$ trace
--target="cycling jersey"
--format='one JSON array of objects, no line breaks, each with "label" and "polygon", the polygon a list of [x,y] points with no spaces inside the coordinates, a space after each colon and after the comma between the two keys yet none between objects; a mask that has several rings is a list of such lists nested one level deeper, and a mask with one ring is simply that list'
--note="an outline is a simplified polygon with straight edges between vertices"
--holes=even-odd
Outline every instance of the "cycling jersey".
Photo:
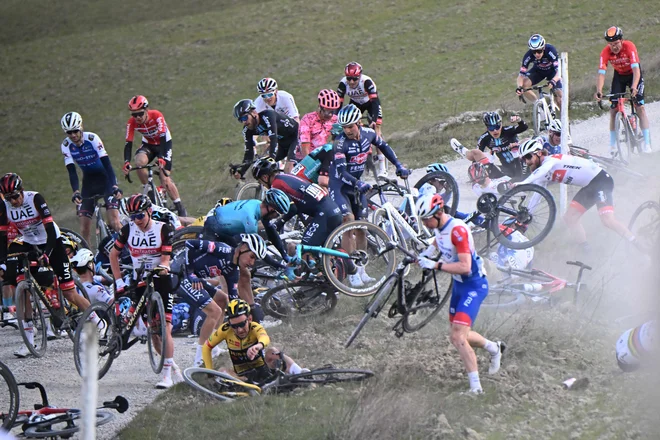
[{"label": "cycling jersey", "polygon": [[[143,124],[138,124],[135,118],[131,116],[127,121],[126,134],[126,143],[132,143],[134,139],[134,132],[137,131],[143,136],[143,143],[146,143],[155,146],[161,145],[161,138],[165,137],[164,141],[170,141],[172,138],[167,124],[162,113],[157,110],[147,110],[148,114],[148,121]],[[125,153],[125,160],[130,160],[130,153],[127,157]]]},{"label": "cycling jersey", "polygon": [[[40,193],[33,191],[23,191],[24,200],[22,206],[14,207],[8,202],[3,200],[0,204],[0,232],[7,232],[10,224],[13,224],[22,236],[25,243],[33,245],[46,245],[50,238],[46,228],[51,223],[54,227],[54,234],[52,237],[52,241],[60,237],[60,231],[57,225],[53,220],[51,213],[44,198]],[[7,249],[7,244],[0,243],[1,252]]]},{"label": "cycling jersey", "polygon": [[310,152],[322,146],[327,143],[333,124],[337,122],[337,115],[332,115],[331,119],[327,120],[321,120],[317,111],[315,111],[304,115],[300,121],[299,128],[299,143],[311,143],[311,147]]},{"label": "cycling jersey", "polygon": [[294,159],[295,150],[298,140],[298,122],[284,114],[278,113],[273,110],[265,110],[258,113],[259,117],[259,122],[253,130],[244,125],[243,132],[245,151],[243,161],[245,163],[252,163],[254,156],[254,136],[259,135],[269,136],[269,155],[277,161],[281,160],[285,158]]},{"label": "cycling jersey", "polygon": [[93,180],[99,180],[105,184],[106,193],[111,193],[113,185],[117,185],[116,178],[106,151],[101,140],[96,134],[89,132],[82,132],[81,136],[83,143],[79,146],[69,140],[68,138],[64,139],[61,145],[61,151],[64,157],[64,162],[69,172],[70,183],[73,191],[77,191],[79,187],[78,177],[75,168],[75,163],[79,166],[83,174],[83,183],[88,179]]},{"label": "cycling jersey", "polygon": [[656,351],[658,332],[657,320],[651,320],[637,327],[628,330],[621,335],[616,344],[616,357],[620,368],[624,371],[632,371],[641,365],[639,364],[652,353]]},{"label": "cycling jersey", "polygon": [[529,175],[521,184],[534,183],[543,185],[547,182],[554,182],[583,187],[589,184],[603,169],[594,162],[584,158],[570,155],[557,154],[544,158],[540,166]]},{"label": "cycling jersey", "polygon": [[[503,267],[508,267],[514,269],[526,269],[531,267],[534,255],[534,248],[530,247],[525,249],[511,249],[500,243],[496,252],[491,252],[488,258],[498,266]],[[524,242],[529,240],[519,231],[513,231],[511,234],[507,235],[507,239],[516,242]]]},{"label": "cycling jersey", "polygon": [[243,339],[238,338],[229,324],[225,323],[211,335],[204,345],[202,351],[205,368],[213,369],[212,354],[212,349],[223,341],[226,341],[229,353],[235,372],[240,375],[244,374],[248,370],[258,368],[263,368],[265,365],[263,350],[260,350],[256,357],[252,361],[248,358],[247,353],[248,349],[254,345],[261,343],[265,349],[269,344],[270,339],[265,329],[259,323],[253,322],[249,324],[249,334]]},{"label": "cycling jersey", "polygon": [[609,45],[606,46],[602,51],[600,56],[599,69],[598,73],[604,75],[606,72],[608,63],[612,64],[613,67],[616,72],[621,75],[629,75],[633,73],[632,69],[636,67],[641,68],[638,53],[635,45],[631,41],[623,40],[621,49],[617,54],[613,53]]},{"label": "cycling jersey", "polygon": [[382,112],[375,82],[369,76],[362,74],[355,87],[351,87],[345,77],[342,78],[337,88],[337,92],[340,98],[340,102],[343,106],[344,95],[349,96],[349,103],[354,103],[361,111],[368,110],[371,119],[378,124],[382,124]]},{"label": "cycling jersey", "polygon": [[521,119],[516,126],[508,126],[502,127],[500,137],[495,139],[488,131],[481,135],[477,143],[478,150],[485,151],[487,148],[499,158],[503,166],[517,161],[518,155],[518,134],[522,133],[530,127]]},{"label": "cycling jersey", "polygon": [[114,295],[102,284],[96,281],[92,282],[87,281],[85,282],[81,282],[86,291],[86,292],[91,303],[96,302],[100,302],[110,304],[114,301]]},{"label": "cycling jersey", "polygon": [[304,158],[292,169],[291,174],[302,178],[314,183],[318,183],[318,179],[319,175],[324,176],[328,176],[331,163],[333,159],[333,144],[328,143],[317,148],[311,152]]},{"label": "cycling jersey", "polygon": [[549,140],[550,135],[545,135],[543,134],[538,137],[539,142],[542,143],[544,149],[548,151],[551,155],[557,154],[561,154],[562,152],[561,144],[556,145],[552,145]]},{"label": "cycling jersey", "polygon": [[531,49],[527,51],[523,57],[520,70],[521,75],[527,75],[530,62],[533,66],[532,69],[538,69],[544,71],[552,71],[556,72],[559,67],[559,57],[556,48],[552,45],[546,43],[542,57],[538,60],[535,56],[534,53]]},{"label": "cycling jersey", "polygon": [[254,101],[256,107],[256,111],[259,113],[266,110],[273,110],[290,118],[299,118],[299,113],[293,97],[290,93],[282,90],[278,90],[277,93],[275,107],[273,107],[266,103],[260,94]]},{"label": "cycling jersey", "polygon": [[171,225],[151,219],[148,230],[143,231],[132,221],[122,227],[119,235],[116,240],[114,245],[117,250],[121,252],[124,247],[128,247],[131,257],[133,268],[133,277],[136,277],[136,270],[144,263],[145,269],[150,270],[156,268],[160,263],[162,255],[167,255],[171,254],[173,229]]}]

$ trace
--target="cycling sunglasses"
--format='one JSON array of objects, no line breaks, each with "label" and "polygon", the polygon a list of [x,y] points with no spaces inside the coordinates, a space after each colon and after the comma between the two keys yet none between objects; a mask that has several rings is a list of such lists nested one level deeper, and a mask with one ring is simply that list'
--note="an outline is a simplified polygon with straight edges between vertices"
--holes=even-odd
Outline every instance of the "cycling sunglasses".
[{"label": "cycling sunglasses", "polygon": [[501,127],[501,125],[488,125],[487,127],[488,131],[495,131],[500,129]]},{"label": "cycling sunglasses", "polygon": [[140,112],[131,113],[132,116],[137,118],[138,117],[142,117],[146,114],[145,113],[144,111]]},{"label": "cycling sunglasses", "polygon": [[79,131],[81,130],[70,130],[66,131],[67,136],[68,135],[71,135],[77,133],[81,132]]},{"label": "cycling sunglasses", "polygon": [[135,220],[141,220],[145,218],[146,214],[145,212],[139,212],[141,213],[131,214],[130,216],[130,220],[134,221]]},{"label": "cycling sunglasses", "polygon": [[529,153],[527,154],[522,157],[523,159],[523,160],[527,161],[532,159],[533,155],[533,153]]},{"label": "cycling sunglasses", "polygon": [[20,196],[21,195],[20,192],[13,192],[15,193],[4,194],[4,199],[8,201],[17,200]]},{"label": "cycling sunglasses", "polygon": [[246,122],[249,118],[249,114],[245,114],[238,118],[239,123],[240,122]]},{"label": "cycling sunglasses", "polygon": [[357,81],[361,78],[357,77],[346,77],[347,81]]},{"label": "cycling sunglasses", "polygon": [[540,49],[538,50],[534,50],[533,52],[537,54],[543,53],[544,51],[544,49]]},{"label": "cycling sunglasses", "polygon": [[260,95],[263,99],[267,99],[271,98],[276,94],[273,92],[269,92],[271,93],[265,93]]},{"label": "cycling sunglasses", "polygon": [[243,328],[248,321],[248,319],[246,319],[241,322],[242,323],[238,323],[232,324],[230,322],[230,326],[234,329],[238,329]]}]

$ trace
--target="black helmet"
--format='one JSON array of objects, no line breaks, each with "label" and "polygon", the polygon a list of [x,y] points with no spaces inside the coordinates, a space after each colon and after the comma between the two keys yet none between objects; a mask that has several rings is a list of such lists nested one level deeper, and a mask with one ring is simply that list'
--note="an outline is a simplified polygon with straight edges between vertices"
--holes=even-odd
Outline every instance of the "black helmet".
[{"label": "black helmet", "polygon": [[237,102],[234,107],[233,112],[234,118],[238,119],[252,110],[256,108],[256,107],[253,101],[249,99],[244,99]]},{"label": "black helmet", "polygon": [[9,194],[23,190],[22,179],[17,174],[13,173],[6,173],[0,180],[0,191],[4,194]]},{"label": "black helmet", "polygon": [[152,204],[150,200],[146,195],[142,194],[136,194],[131,196],[126,204],[126,209],[129,215],[134,214],[145,211],[150,208]]},{"label": "black helmet", "polygon": [[483,114],[483,121],[486,126],[496,126],[501,125],[502,120],[500,115],[496,112],[487,112]]},{"label": "black helmet", "polygon": [[605,31],[604,37],[606,41],[611,42],[624,39],[623,38],[623,33],[620,27],[612,26]]},{"label": "black helmet", "polygon": [[254,178],[258,180],[262,176],[271,174],[275,171],[279,170],[279,166],[272,157],[267,157],[258,159],[254,164],[252,168],[252,174]]}]

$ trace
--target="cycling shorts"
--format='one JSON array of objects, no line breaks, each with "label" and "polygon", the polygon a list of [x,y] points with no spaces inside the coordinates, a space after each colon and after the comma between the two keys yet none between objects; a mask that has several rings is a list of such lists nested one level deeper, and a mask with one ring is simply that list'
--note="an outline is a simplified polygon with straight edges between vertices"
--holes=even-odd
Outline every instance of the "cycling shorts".
[{"label": "cycling shorts", "polygon": [[[61,290],[68,290],[75,287],[71,272],[70,263],[60,237],[56,243],[49,257],[50,268],[38,267],[31,267],[30,272],[40,286],[46,287],[53,284],[53,271],[57,276]],[[19,261],[18,257],[9,257],[6,264],[7,268],[3,278],[5,283],[9,285],[16,286],[18,282],[23,281],[25,272],[23,267],[19,268]],[[9,245],[7,252],[8,254],[33,251],[32,245],[27,243],[18,243],[14,242]],[[47,245],[38,245],[37,247],[43,252]]]},{"label": "cycling shorts", "polygon": [[[174,302],[173,275],[169,274],[165,276],[154,276],[153,279],[154,291],[160,294],[165,310],[167,323],[171,323],[171,319]],[[147,286],[142,287],[138,287],[135,291],[135,299],[140,298]]]},{"label": "cycling shorts", "polygon": [[296,160],[296,150],[298,145],[297,137],[288,143],[284,143],[282,139],[278,143],[277,150],[275,156],[275,161],[279,161],[285,159],[295,162]]},{"label": "cycling shorts", "polygon": [[[545,79],[545,80],[549,81],[553,79],[557,73],[555,69],[545,70],[538,69],[535,65],[525,74],[529,78],[533,85],[535,85]],[[560,78],[555,87],[556,90],[562,90],[562,83]]]},{"label": "cycling shorts", "polygon": [[336,205],[340,208],[342,215],[354,214],[356,220],[367,218],[367,213],[368,205],[367,203],[366,194],[359,194],[359,204],[356,196],[354,187],[331,180],[329,186],[330,194]]},{"label": "cycling shorts", "polygon": [[[615,71],[612,80],[610,91],[611,94],[622,93],[626,92],[626,88],[632,89],[633,74],[627,75],[622,75]],[[644,80],[640,69],[640,78],[637,90],[639,91],[634,99],[637,105],[644,105]],[[618,99],[613,98],[611,101],[611,108],[614,109],[617,105]]]},{"label": "cycling shorts", "polygon": [[216,291],[215,287],[206,281],[201,279],[202,289],[198,290],[193,287],[193,284],[188,277],[182,279],[176,292],[182,301],[190,305],[192,309],[202,309],[209,305]]},{"label": "cycling shorts", "polygon": [[301,241],[303,245],[314,246],[323,246],[327,238],[336,228],[342,224],[342,214],[339,208],[329,200],[324,200],[319,207],[319,212],[313,217],[306,222],[307,226],[305,230]]},{"label": "cycling shorts", "polygon": [[578,191],[571,202],[571,206],[583,213],[590,209],[592,206],[597,205],[599,214],[613,213],[613,196],[614,182],[611,176],[603,169],[599,174],[594,177],[587,185]]},{"label": "cycling shorts", "polygon": [[[81,195],[83,199],[82,204],[77,206],[77,215],[92,218],[96,201],[101,198],[105,200],[106,209],[118,209],[118,203],[111,194],[106,193],[106,177],[102,175],[102,179],[94,180],[84,177],[81,190]],[[96,195],[103,195],[103,196],[91,199]]]},{"label": "cycling shorts", "polygon": [[358,103],[354,101],[350,100],[349,103],[355,105],[359,109],[361,113],[367,112],[368,118],[368,123],[370,124],[373,122],[380,121],[382,124],[382,109],[379,98],[375,98],[378,102],[378,115],[373,115],[370,113],[372,108],[372,100],[369,100],[363,103]]},{"label": "cycling shorts", "polygon": [[488,282],[486,277],[482,277],[464,282],[453,281],[452,294],[450,301],[449,316],[450,323],[464,325],[472,327],[477,316],[482,302],[488,293]]},{"label": "cycling shorts", "polygon": [[147,155],[148,159],[148,163],[152,162],[155,158],[160,157],[164,158],[166,163],[164,168],[167,172],[172,170],[172,139],[166,142],[164,146],[150,144],[143,142],[140,148],[136,151],[135,155],[142,154]]}]

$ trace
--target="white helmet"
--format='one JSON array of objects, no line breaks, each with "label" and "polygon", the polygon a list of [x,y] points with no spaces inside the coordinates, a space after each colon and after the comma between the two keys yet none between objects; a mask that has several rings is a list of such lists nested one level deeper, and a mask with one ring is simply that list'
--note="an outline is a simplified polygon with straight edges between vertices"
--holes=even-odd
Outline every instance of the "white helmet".
[{"label": "white helmet", "polygon": [[562,129],[562,126],[560,120],[556,119],[552,119],[549,125],[548,124],[548,129],[549,131],[553,131],[559,133],[561,133]]},{"label": "white helmet", "polygon": [[353,104],[349,104],[349,105],[341,109],[338,114],[338,123],[342,126],[346,126],[357,123],[359,122],[362,116],[362,112]]},{"label": "white helmet", "polygon": [[68,112],[62,117],[61,122],[61,126],[64,132],[76,130],[82,130],[82,118],[80,114],[76,112]]},{"label": "white helmet", "polygon": [[265,242],[262,237],[257,234],[240,234],[240,238],[242,243],[246,243],[250,251],[255,252],[256,257],[261,260],[265,258],[267,253],[267,247]]},{"label": "white helmet", "polygon": [[427,193],[419,198],[416,203],[416,207],[418,212],[419,217],[423,219],[429,218],[436,214],[440,210],[444,209],[444,200],[440,194],[434,193]]},{"label": "white helmet", "polygon": [[92,251],[86,248],[82,248],[72,257],[70,261],[75,267],[79,268],[86,267],[88,263],[93,262],[94,258]]},{"label": "white helmet", "polygon": [[546,44],[545,40],[542,35],[538,34],[533,34],[530,38],[528,42],[528,46],[530,50],[540,50],[544,48]]},{"label": "white helmet", "polygon": [[537,151],[541,151],[543,148],[542,144],[538,140],[538,138],[529,138],[523,142],[520,148],[519,153],[522,158],[528,154],[533,153]]},{"label": "white helmet", "polygon": [[276,80],[267,77],[260,80],[257,86],[257,89],[260,94],[269,93],[274,92],[278,90],[278,86]]}]

